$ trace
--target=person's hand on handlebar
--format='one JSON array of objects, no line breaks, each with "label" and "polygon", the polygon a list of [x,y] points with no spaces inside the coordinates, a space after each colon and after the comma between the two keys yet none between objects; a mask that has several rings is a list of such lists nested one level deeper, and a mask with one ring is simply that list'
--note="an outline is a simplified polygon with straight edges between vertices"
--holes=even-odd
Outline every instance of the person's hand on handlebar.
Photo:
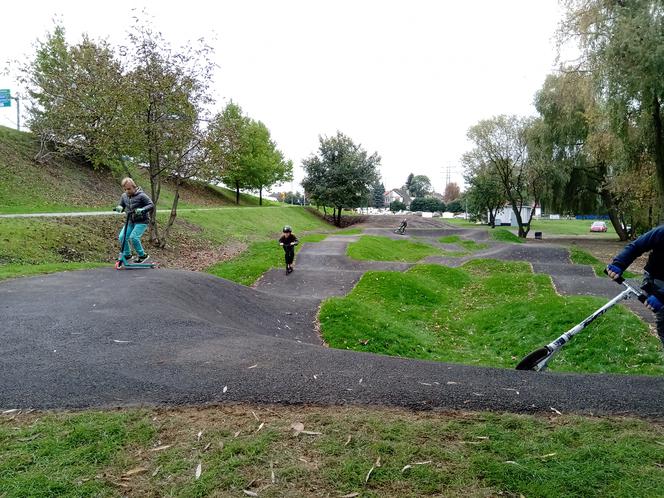
[{"label": "person's hand on handlebar", "polygon": [[611,264],[609,264],[606,268],[607,275],[611,278],[611,279],[616,280],[622,276],[623,270],[615,265]]},{"label": "person's hand on handlebar", "polygon": [[654,295],[650,295],[646,300],[645,303],[646,307],[652,311],[656,313],[661,310],[663,305],[661,301]]}]

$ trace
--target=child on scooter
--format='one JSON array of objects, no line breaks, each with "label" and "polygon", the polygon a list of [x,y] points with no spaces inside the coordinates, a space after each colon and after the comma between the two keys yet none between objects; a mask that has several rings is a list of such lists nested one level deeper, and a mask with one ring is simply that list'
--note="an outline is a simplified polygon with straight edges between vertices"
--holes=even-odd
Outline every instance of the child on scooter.
[{"label": "child on scooter", "polygon": [[[131,257],[131,247],[136,253],[133,263],[144,263],[150,256],[145,252],[140,240],[142,236],[148,228],[150,214],[154,207],[152,200],[149,197],[141,188],[137,186],[133,179],[126,177],[121,182],[124,192],[121,197],[119,204],[113,209],[117,212],[126,212],[129,218],[128,222],[121,230],[118,237],[121,244],[125,241],[123,249],[125,258],[128,262]],[[127,232],[125,238],[125,226]]]},{"label": "child on scooter", "polygon": [[295,255],[295,247],[299,242],[296,236],[292,232],[292,228],[286,224],[283,229],[283,234],[279,240],[279,244],[283,247],[285,252],[286,271],[287,275],[293,271],[293,263]]}]

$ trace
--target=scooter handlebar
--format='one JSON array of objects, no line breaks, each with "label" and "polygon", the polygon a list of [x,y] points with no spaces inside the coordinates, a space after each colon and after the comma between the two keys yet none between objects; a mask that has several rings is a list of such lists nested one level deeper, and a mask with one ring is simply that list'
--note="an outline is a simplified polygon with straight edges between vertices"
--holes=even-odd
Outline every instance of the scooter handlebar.
[{"label": "scooter handlebar", "polygon": [[[641,303],[645,303],[648,297],[645,293],[642,292],[638,292],[637,297],[637,298]],[[621,276],[613,280],[618,284],[624,284],[625,282],[625,278]],[[606,267],[603,272],[608,276],[608,273]],[[632,288],[629,284],[625,284],[630,288]]]}]

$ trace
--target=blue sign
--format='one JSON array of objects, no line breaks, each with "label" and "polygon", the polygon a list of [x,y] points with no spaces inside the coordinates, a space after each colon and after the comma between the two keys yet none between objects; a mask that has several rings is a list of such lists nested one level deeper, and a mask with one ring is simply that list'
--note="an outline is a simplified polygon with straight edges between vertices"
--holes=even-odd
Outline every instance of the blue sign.
[{"label": "blue sign", "polygon": [[0,107],[11,107],[11,93],[9,89],[0,89]]}]

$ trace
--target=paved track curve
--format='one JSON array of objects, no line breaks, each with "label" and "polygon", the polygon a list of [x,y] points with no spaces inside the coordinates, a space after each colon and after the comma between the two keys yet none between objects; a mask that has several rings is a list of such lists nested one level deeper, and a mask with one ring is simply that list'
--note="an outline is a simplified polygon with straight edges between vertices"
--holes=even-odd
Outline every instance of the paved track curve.
[{"label": "paved track curve", "polygon": [[[64,273],[0,282],[0,408],[65,408],[129,406],[148,404],[201,404],[229,402],[249,402],[335,404],[375,404],[424,409],[490,410],[533,413],[558,411],[588,414],[624,414],[652,417],[664,417],[664,377],[535,373],[405,359],[326,348],[313,326],[321,299],[347,293],[367,269],[407,270],[409,264],[354,262],[345,257],[346,246],[356,237],[331,236],[326,241],[305,245],[298,255],[296,271],[287,277],[281,269],[268,272],[253,289],[205,274],[170,270],[125,272],[103,269]],[[515,247],[496,244],[485,251],[485,257],[529,260],[536,271],[553,272],[553,279],[598,279],[570,264],[565,249],[548,246]],[[607,279],[605,292],[617,290]],[[417,237],[440,235],[422,231]]]}]

